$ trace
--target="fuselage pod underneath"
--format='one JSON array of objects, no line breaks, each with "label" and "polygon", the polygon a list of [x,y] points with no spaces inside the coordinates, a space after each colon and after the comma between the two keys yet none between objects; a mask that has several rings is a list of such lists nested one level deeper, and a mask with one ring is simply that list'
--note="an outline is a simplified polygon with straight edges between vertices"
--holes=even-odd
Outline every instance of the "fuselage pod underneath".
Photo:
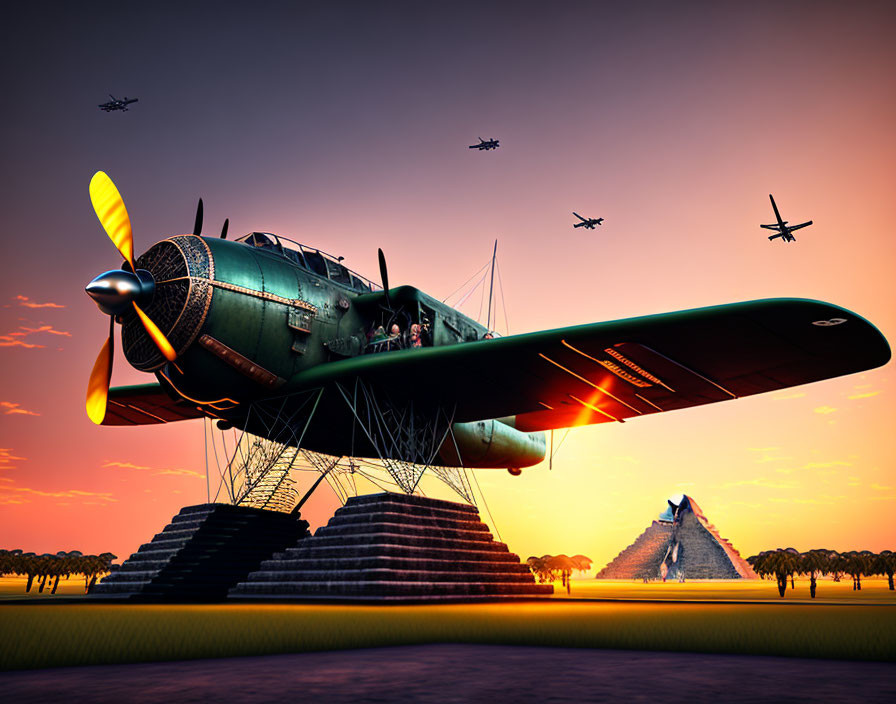
[{"label": "fuselage pod underneath", "polygon": [[440,448],[437,463],[446,466],[459,466],[487,468],[528,467],[542,462],[546,455],[545,433],[541,432],[523,432],[512,427],[513,418],[494,420],[486,420],[462,423],[455,423],[452,427],[452,432]]}]

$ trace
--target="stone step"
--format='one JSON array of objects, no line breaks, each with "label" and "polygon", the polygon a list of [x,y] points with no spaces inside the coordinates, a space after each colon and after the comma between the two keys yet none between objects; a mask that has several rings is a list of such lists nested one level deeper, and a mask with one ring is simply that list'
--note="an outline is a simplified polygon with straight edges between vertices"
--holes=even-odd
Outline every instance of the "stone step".
[{"label": "stone step", "polygon": [[359,524],[342,524],[321,526],[315,533],[315,538],[348,535],[377,533],[388,534],[399,534],[407,536],[437,537],[447,539],[452,539],[494,542],[488,530],[468,530],[430,525],[408,525],[397,522],[367,522]]},{"label": "stone step", "polygon": [[300,598],[344,598],[359,597],[363,598],[396,597],[409,600],[431,596],[454,597],[476,597],[483,598],[508,595],[521,596],[546,595],[553,593],[553,587],[549,585],[526,584],[515,582],[452,582],[360,581],[326,582],[312,581],[304,582],[282,581],[284,582],[242,583],[232,590],[229,596],[240,598],[256,597],[269,598],[273,596]]},{"label": "stone step", "polygon": [[118,572],[123,573],[127,573],[131,571],[157,571],[169,561],[165,560],[138,560],[128,559],[119,567]]},{"label": "stone step", "polygon": [[160,560],[167,560],[180,549],[176,547],[155,548],[149,547],[152,544],[145,544],[148,546],[144,549],[139,549],[137,555],[143,559]]},{"label": "stone step", "polygon": [[151,542],[143,544],[119,569],[94,587],[91,593],[149,598],[172,598],[223,599],[229,589],[276,552],[296,544],[303,535],[308,535],[307,523],[296,516],[257,509],[219,504],[184,507]]},{"label": "stone step", "polygon": [[506,553],[501,560],[484,561],[436,559],[417,557],[391,557],[380,555],[361,557],[344,557],[328,558],[324,563],[316,559],[271,559],[261,563],[259,570],[270,571],[279,569],[284,571],[317,569],[319,565],[324,564],[325,568],[337,570],[354,569],[391,569],[413,571],[466,572],[494,572],[532,574],[528,567],[520,563],[519,559],[511,553]]},{"label": "stone step", "polygon": [[350,509],[360,505],[391,503],[432,509],[449,510],[471,514],[478,518],[478,509],[468,504],[426,497],[416,496],[386,492],[353,497],[348,499],[344,508]]},{"label": "stone step", "polygon": [[438,518],[444,518],[456,520],[479,520],[478,514],[467,511],[461,511],[448,508],[432,507],[416,504],[407,504],[391,498],[387,498],[376,504],[371,502],[359,503],[351,503],[351,499],[341,508],[337,510],[335,515],[340,516],[360,515],[377,511],[387,511],[409,517]]},{"label": "stone step", "polygon": [[460,530],[471,530],[490,533],[490,530],[486,524],[475,518],[454,519],[422,516],[412,516],[388,510],[361,513],[339,514],[333,516],[328,522],[326,527],[347,526],[354,526],[361,527],[366,524],[383,522],[422,527],[441,527]]},{"label": "stone step", "polygon": [[206,551],[218,548],[225,548],[229,550],[238,550],[242,548],[254,549],[257,545],[266,543],[279,544],[283,541],[278,539],[276,534],[267,538],[252,536],[256,539],[247,537],[246,529],[239,531],[234,531],[229,535],[217,534],[201,531],[190,536],[154,541],[141,545],[137,554],[144,554],[148,552],[160,550],[179,550],[188,549],[188,545],[197,546]]},{"label": "stone step", "polygon": [[288,559],[319,559],[379,556],[394,557],[420,557],[449,560],[459,558],[470,561],[493,561],[498,560],[519,561],[519,557],[511,553],[491,550],[465,550],[460,552],[454,548],[438,548],[423,546],[412,546],[382,542],[355,545],[339,545],[323,546],[312,544],[306,547],[291,548],[285,552]]},{"label": "stone step", "polygon": [[98,583],[91,589],[90,594],[114,594],[129,595],[134,593],[138,593],[141,589],[150,584],[150,580],[138,582],[110,582],[107,578]]},{"label": "stone step", "polygon": [[142,582],[151,580],[158,574],[158,570],[140,571],[134,570],[123,572],[120,569],[117,573],[111,574],[103,580],[103,584],[115,582],[127,583],[128,582]]},{"label": "stone step", "polygon": [[295,546],[275,554],[229,593],[232,598],[282,598],[339,600],[464,600],[488,598],[522,598],[553,593],[552,585],[537,585],[532,574],[504,544],[493,540],[490,530],[480,519],[476,507],[425,498],[390,494],[351,498],[316,534]]},{"label": "stone step", "polygon": [[417,582],[451,582],[455,583],[480,582],[534,583],[534,578],[531,572],[467,571],[463,572],[453,571],[412,570],[383,568],[361,569],[276,570],[272,571],[259,570],[250,574],[246,581],[255,583],[288,581],[292,582],[321,581],[331,582],[352,581],[369,581],[392,582],[404,581]]},{"label": "stone step", "polygon": [[[422,547],[462,551],[471,550],[483,552],[507,552],[507,545],[488,539],[465,539],[443,538],[435,536],[425,536],[407,535],[397,531],[385,532],[357,533],[348,535],[326,536],[313,536],[313,547],[350,546],[361,546],[375,543],[413,547]],[[297,549],[302,549],[301,544]]]}]

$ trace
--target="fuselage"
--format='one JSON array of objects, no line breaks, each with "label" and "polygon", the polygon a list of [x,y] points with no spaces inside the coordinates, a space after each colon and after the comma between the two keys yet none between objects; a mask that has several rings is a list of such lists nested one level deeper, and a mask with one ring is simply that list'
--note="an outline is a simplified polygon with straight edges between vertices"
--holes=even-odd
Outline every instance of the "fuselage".
[{"label": "fuselage", "polygon": [[[129,362],[138,369],[154,373],[172,396],[188,400],[225,427],[232,426],[329,454],[374,457],[383,454],[358,429],[351,405],[341,391],[307,382],[309,370],[369,354],[413,355],[417,347],[465,344],[485,339],[489,332],[484,326],[413,287],[403,286],[384,292],[325,253],[264,233],[253,233],[239,242],[181,234],[158,243],[137,260],[136,267],[148,270],[155,278],[155,292],[145,311],[166,334],[177,354],[176,362],[166,362],[131,313],[123,317],[122,343]],[[512,419],[483,421],[456,423],[449,453],[447,443],[435,464],[496,467],[528,466],[544,459],[544,434],[516,431]],[[420,413],[428,412],[425,388],[421,390]],[[309,422],[307,412],[313,402],[315,411]],[[389,389],[373,391],[387,397]]]}]

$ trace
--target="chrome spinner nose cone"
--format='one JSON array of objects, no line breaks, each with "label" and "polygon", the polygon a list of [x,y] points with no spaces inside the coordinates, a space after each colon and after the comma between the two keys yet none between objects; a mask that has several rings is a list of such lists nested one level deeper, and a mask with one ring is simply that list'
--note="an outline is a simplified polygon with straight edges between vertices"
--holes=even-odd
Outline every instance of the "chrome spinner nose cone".
[{"label": "chrome spinner nose cone", "polygon": [[101,311],[109,315],[118,315],[125,312],[130,306],[133,301],[139,301],[151,295],[155,287],[155,283],[150,273],[144,270],[138,270],[137,274],[121,269],[117,269],[102,273],[91,281],[85,288],[86,293],[95,301]]}]

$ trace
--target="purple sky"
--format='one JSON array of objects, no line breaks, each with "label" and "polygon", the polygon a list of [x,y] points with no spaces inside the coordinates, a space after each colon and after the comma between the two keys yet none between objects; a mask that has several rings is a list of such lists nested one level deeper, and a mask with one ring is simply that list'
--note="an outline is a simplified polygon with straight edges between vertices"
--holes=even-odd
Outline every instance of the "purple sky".
[{"label": "purple sky", "polygon": [[[10,11],[3,53],[2,210],[1,334],[42,347],[1,346],[3,417],[0,453],[0,497],[0,529],[25,550],[106,549],[109,525],[124,526],[110,548],[122,555],[147,538],[182,505],[205,500],[195,477],[164,474],[170,468],[202,472],[200,426],[124,430],[92,427],[83,412],[84,387],[108,323],[82,291],[89,279],[120,262],[91,209],[86,186],[96,169],[109,173],[128,204],[138,254],[163,237],[191,230],[198,196],[205,200],[205,232],[212,235],[229,216],[231,236],[267,229],[345,257],[350,268],[377,279],[376,248],[386,250],[392,284],[410,283],[441,299],[484,264],[497,237],[511,333],[769,296],[815,297],[855,309],[896,340],[896,286],[893,282],[896,163],[896,10],[892,3],[339,3],[89,3],[24,3]],[[781,534],[830,543],[848,529],[843,548],[879,548],[896,537],[884,524],[896,500],[890,367],[866,377],[816,385],[792,403],[760,399],[628,424],[573,432],[551,475],[537,468],[516,481],[501,472],[481,479],[508,543],[519,552],[585,552],[603,563],[635,537],[672,492],[691,492],[709,515],[725,515],[748,554]],[[757,224],[771,221],[770,191],[788,220],[815,219],[796,244],[769,243]],[[847,515],[827,533],[811,534],[806,512],[846,505]],[[128,113],[103,113],[95,107],[110,94],[140,98]],[[765,447],[797,464],[772,470],[749,452]],[[149,381],[118,357],[112,384]],[[572,211],[607,220],[594,233],[572,229]],[[485,154],[466,149],[479,136],[501,138],[501,149]],[[603,511],[617,511],[605,533],[590,519],[598,502]],[[734,479],[755,482],[745,489],[716,479],[722,465]],[[126,461],[145,468],[124,476],[111,468]],[[755,511],[774,516],[765,532],[756,526]],[[521,523],[555,526],[545,538]],[[583,485],[601,498],[579,505]],[[526,506],[517,531],[514,510]]]}]

